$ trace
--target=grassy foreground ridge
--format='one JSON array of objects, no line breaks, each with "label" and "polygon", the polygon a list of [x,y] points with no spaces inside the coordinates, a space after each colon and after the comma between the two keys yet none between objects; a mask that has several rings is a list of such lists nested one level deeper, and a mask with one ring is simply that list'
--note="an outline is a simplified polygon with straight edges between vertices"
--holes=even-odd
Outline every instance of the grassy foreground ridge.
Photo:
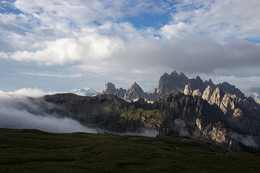
[{"label": "grassy foreground ridge", "polygon": [[260,169],[260,154],[227,152],[212,144],[201,141],[183,137],[171,136],[162,136],[154,138],[135,136],[120,136],[112,134],[95,134],[81,133],[61,134],[47,133],[36,130],[26,130],[0,129],[0,172],[3,173],[17,172],[21,173],[40,172],[136,172],[228,172],[258,172]]}]

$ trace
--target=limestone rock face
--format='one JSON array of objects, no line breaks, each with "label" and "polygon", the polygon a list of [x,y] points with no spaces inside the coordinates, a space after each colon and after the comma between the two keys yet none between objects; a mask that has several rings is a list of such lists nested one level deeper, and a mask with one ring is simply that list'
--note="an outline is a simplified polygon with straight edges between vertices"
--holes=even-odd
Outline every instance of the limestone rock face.
[{"label": "limestone rock face", "polygon": [[124,98],[125,92],[126,94],[126,89],[125,89],[119,88],[121,89],[117,89],[117,90],[114,94],[120,98]]},{"label": "limestone rock face", "polygon": [[127,90],[124,96],[124,99],[127,100],[132,100],[140,98],[145,98],[145,94],[141,87],[135,82],[131,87],[129,90]]},{"label": "limestone rock face", "polygon": [[117,91],[114,84],[110,82],[106,84],[105,85],[104,89],[102,93],[103,94],[115,94],[116,90]]},{"label": "limestone rock face", "polygon": [[[235,103],[236,101],[237,103],[242,100],[238,98],[234,95],[228,93],[224,94],[218,86],[213,92],[212,89],[209,85],[203,93],[202,98],[206,100],[210,104],[212,105],[215,104],[221,109],[224,114],[229,115],[233,115],[236,108]],[[238,112],[242,112],[237,110],[235,115],[238,115]]]},{"label": "limestone rock face", "polygon": [[[190,79],[186,77],[184,73],[181,73],[179,74],[175,71],[170,74],[170,75],[166,73],[163,75],[161,77],[159,81],[157,93],[160,95],[170,91],[180,91],[182,92],[186,85],[188,85],[190,90],[192,90],[199,89],[200,91],[204,91],[207,86],[210,85],[215,86],[211,80],[203,82],[199,76],[198,76],[194,79]],[[191,93],[186,90],[185,93],[189,95],[192,95],[192,91]]]},{"label": "limestone rock face", "polygon": [[179,74],[175,71],[170,74],[170,75],[166,73],[160,77],[160,80],[159,80],[157,93],[160,95],[161,95],[167,92],[175,90],[182,91],[183,91],[183,89],[188,82],[189,79],[186,77],[184,73],[181,73]]},{"label": "limestone rock face", "polygon": [[195,96],[201,96],[201,93],[199,89],[195,89],[192,93],[193,98]]},{"label": "limestone rock face", "polygon": [[192,90],[190,89],[189,85],[185,85],[184,92],[185,95],[191,95],[192,94]]},{"label": "limestone rock face", "polygon": [[190,79],[188,80],[188,84],[192,90],[199,89],[200,91],[204,91],[207,86],[199,76],[198,76],[194,79]]},{"label": "limestone rock face", "polygon": [[222,100],[220,105],[220,109],[226,114],[232,110],[236,109],[235,108],[235,104],[233,99],[232,98],[230,94],[225,94]]},{"label": "limestone rock face", "polygon": [[222,99],[224,95],[220,89],[219,88],[218,86],[213,92],[209,100],[207,101],[211,104],[215,104],[219,106],[220,106]]},{"label": "limestone rock face", "polygon": [[213,87],[209,86],[204,90],[202,97],[203,99],[209,101],[211,97],[212,93],[212,88]]},{"label": "limestone rock face", "polygon": [[[237,94],[225,93],[218,87],[214,90],[213,91],[211,86],[208,86],[204,91],[202,95],[202,98],[208,102],[209,104],[218,106],[219,108],[228,118],[231,124],[229,125],[233,128],[237,130],[243,131],[250,134],[256,135],[260,135],[260,132],[257,131],[257,129],[260,129],[260,116],[259,118],[260,112],[260,105],[255,102],[252,98],[243,98],[243,94],[241,98],[236,95]],[[216,129],[214,133],[217,132]]]},{"label": "limestone rock face", "polygon": [[121,88],[120,89],[116,89],[115,85],[113,83],[109,82],[110,83],[105,84],[104,90],[100,93],[103,94],[111,94],[115,95],[120,98],[124,98],[124,96],[126,92],[126,90]]}]

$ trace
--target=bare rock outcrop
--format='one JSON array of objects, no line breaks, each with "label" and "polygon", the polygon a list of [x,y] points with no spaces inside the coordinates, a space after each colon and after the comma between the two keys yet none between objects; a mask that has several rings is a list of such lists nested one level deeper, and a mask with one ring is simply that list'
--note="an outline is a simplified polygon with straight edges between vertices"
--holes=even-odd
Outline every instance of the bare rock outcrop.
[{"label": "bare rock outcrop", "polygon": [[184,92],[182,92],[186,95],[191,95],[192,93],[192,91],[189,85],[185,85]]},{"label": "bare rock outcrop", "polygon": [[106,85],[105,83],[104,91],[103,89],[102,94],[116,94],[114,93],[118,90],[116,89],[114,84],[110,82],[109,81]]},{"label": "bare rock outcrop", "polygon": [[131,87],[129,90],[127,90],[124,96],[124,99],[127,100],[132,100],[140,98],[145,98],[145,94],[141,87],[135,82]]},{"label": "bare rock outcrop", "polygon": [[208,86],[204,91],[202,95],[202,97],[203,99],[208,101],[209,100],[210,100],[212,93],[212,87],[210,86]]},{"label": "bare rock outcrop", "polygon": [[192,93],[193,98],[195,96],[201,96],[201,94],[200,89],[195,89]]}]

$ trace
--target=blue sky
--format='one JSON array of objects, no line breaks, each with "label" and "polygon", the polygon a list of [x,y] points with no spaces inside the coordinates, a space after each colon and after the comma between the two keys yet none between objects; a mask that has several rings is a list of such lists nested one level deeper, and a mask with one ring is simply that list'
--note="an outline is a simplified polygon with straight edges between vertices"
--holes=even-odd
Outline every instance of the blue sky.
[{"label": "blue sky", "polygon": [[201,75],[203,79],[212,78],[215,83],[226,81],[236,85],[243,90],[253,86],[260,87],[260,6],[260,0],[223,0],[218,1],[210,0],[92,0],[85,1],[81,0],[65,1],[59,0],[0,0],[0,90],[7,91],[13,91],[22,88],[37,88],[46,92],[51,91],[70,91],[74,89],[87,87],[102,90],[106,82],[113,82],[118,87],[129,88],[132,83],[137,82],[147,91],[153,90],[157,85],[159,78],[163,73],[175,71],[183,72],[190,77]]}]

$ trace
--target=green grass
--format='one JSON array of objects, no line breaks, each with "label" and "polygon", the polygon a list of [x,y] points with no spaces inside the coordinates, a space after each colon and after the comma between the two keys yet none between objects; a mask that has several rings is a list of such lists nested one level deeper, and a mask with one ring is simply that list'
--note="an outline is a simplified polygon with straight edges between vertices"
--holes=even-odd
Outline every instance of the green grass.
[{"label": "green grass", "polygon": [[61,172],[65,173],[70,172],[259,172],[260,168],[260,154],[255,154],[228,152],[221,149],[215,145],[192,139],[183,137],[171,136],[161,136],[156,138],[152,138],[136,136],[120,136],[112,134],[89,134],[85,133],[57,134],[47,133],[36,130],[22,130],[0,129],[0,173],[13,172],[25,173],[36,172]]},{"label": "green grass", "polygon": [[163,113],[163,110],[155,109],[157,110],[145,110],[141,108],[132,108],[125,110],[120,116],[123,118],[130,120],[138,120],[143,117],[143,118],[150,120],[154,119],[156,118],[158,114]]}]

